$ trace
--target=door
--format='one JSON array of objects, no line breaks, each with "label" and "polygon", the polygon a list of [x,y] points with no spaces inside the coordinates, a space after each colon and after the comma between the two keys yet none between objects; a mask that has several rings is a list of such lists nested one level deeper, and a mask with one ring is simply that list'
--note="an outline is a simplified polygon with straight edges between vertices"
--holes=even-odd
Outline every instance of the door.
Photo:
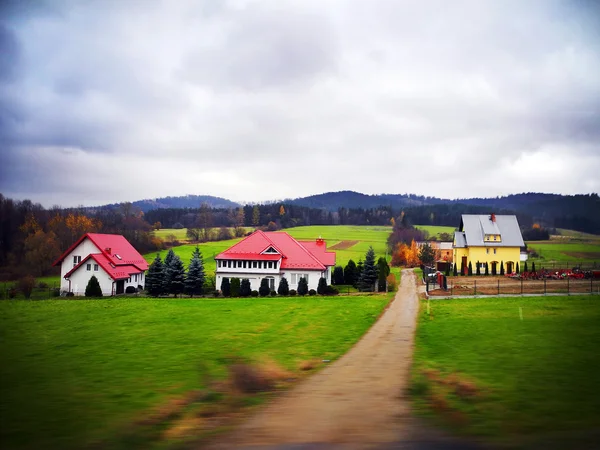
[{"label": "door", "polygon": [[271,291],[274,291],[275,289],[275,279],[271,277],[268,277],[269,283],[269,287]]},{"label": "door", "polygon": [[467,275],[468,271],[468,266],[467,257],[463,255],[462,260],[463,275]]},{"label": "door", "polygon": [[124,290],[125,280],[118,280],[116,283],[116,292],[114,292],[118,295],[119,294],[123,294],[124,292]]},{"label": "door", "polygon": [[506,266],[506,272],[507,274],[511,274],[513,271],[513,262],[509,261],[507,261]]}]

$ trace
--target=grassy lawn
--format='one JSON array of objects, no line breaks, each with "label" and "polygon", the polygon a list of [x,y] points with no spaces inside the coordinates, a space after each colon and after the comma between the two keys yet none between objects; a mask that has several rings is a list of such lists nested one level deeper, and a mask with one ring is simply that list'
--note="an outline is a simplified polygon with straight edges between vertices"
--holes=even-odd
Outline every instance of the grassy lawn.
[{"label": "grassy lawn", "polygon": [[[597,429],[600,418],[600,396],[596,395],[600,359],[597,354],[600,337],[600,298],[596,296],[439,300],[430,302],[430,315],[425,301],[421,301],[411,388],[416,412],[462,433],[478,436],[490,441],[526,448],[544,444],[547,439],[559,448],[568,448],[565,444],[580,441],[583,447],[589,438],[586,433]],[[524,317],[521,321],[519,307]]]},{"label": "grassy lawn", "polygon": [[541,257],[532,259],[536,261],[573,261],[573,262],[589,260],[595,260],[600,262],[600,243],[565,243],[554,241],[531,241],[527,243],[528,247],[536,251]]},{"label": "grassy lawn", "polygon": [[[164,240],[170,235],[174,235],[178,241],[188,241],[187,234],[187,228],[177,229],[172,229],[164,228],[166,229],[154,230],[154,235]],[[213,228],[212,231],[214,233],[218,233],[219,228]],[[246,232],[254,230],[250,227],[249,227],[245,227]],[[229,227],[230,231],[231,231],[233,235],[233,228]]]},{"label": "grassy lawn", "polygon": [[110,438],[116,432],[172,396],[204,387],[207,379],[224,378],[229,356],[242,357],[254,362],[267,356],[284,368],[298,374],[299,362],[309,360],[336,360],[366,331],[389,301],[390,295],[375,296],[245,299],[124,299],[98,300],[50,300],[41,302],[7,301],[0,303],[0,392],[2,419],[0,438],[3,448],[22,449],[55,448],[82,448],[91,441]]},{"label": "grassy lawn", "polygon": [[458,227],[444,226],[419,225],[415,225],[415,228],[425,231],[429,232],[429,237],[433,238],[434,237],[439,237],[439,233],[448,233],[453,236],[454,232]]}]

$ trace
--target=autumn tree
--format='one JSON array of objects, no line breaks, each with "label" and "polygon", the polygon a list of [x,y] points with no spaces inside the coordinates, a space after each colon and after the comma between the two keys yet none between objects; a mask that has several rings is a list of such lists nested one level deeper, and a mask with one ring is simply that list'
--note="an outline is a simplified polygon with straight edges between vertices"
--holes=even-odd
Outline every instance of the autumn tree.
[{"label": "autumn tree", "polygon": [[245,235],[246,231],[244,227],[245,223],[245,216],[244,209],[243,207],[239,207],[237,211],[234,231],[235,237],[242,237]]},{"label": "autumn tree", "polygon": [[43,275],[51,269],[51,265],[60,255],[60,250],[56,236],[53,231],[45,232],[39,229],[35,233],[28,235],[24,242],[24,253],[25,261],[28,266],[28,269],[36,275]]},{"label": "autumn tree", "polygon": [[206,242],[211,240],[213,217],[212,212],[210,206],[206,203],[202,203],[197,219],[197,224],[200,229],[199,240]]},{"label": "autumn tree", "polygon": [[279,216],[281,217],[285,215],[285,210],[284,205],[280,205],[279,212]]},{"label": "autumn tree", "polygon": [[253,207],[252,214],[252,224],[254,227],[258,227],[260,224],[260,211],[258,205],[254,205]]},{"label": "autumn tree", "polygon": [[20,278],[17,284],[19,291],[24,295],[25,299],[29,299],[33,291],[35,284],[35,278],[28,274],[27,276]]}]

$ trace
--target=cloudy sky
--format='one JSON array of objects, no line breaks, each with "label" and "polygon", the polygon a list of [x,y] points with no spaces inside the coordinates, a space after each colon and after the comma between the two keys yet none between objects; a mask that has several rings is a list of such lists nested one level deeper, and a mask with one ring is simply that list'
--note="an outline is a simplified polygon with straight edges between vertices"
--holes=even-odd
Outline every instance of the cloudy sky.
[{"label": "cloudy sky", "polygon": [[57,0],[22,2],[3,0],[0,21],[0,190],[5,196],[67,206],[136,200],[170,195],[209,194],[240,201],[278,199],[346,189],[369,193],[413,193],[445,197],[492,196],[531,191],[570,194],[600,192],[600,9],[594,0],[420,1],[386,0],[176,0]]}]

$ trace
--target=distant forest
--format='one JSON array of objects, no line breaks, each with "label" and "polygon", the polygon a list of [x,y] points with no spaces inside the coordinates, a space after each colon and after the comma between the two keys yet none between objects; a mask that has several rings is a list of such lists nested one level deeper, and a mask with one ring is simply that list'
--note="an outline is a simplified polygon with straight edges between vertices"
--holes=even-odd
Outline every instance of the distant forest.
[{"label": "distant forest", "polygon": [[[307,225],[390,225],[392,218],[402,217],[402,223],[409,225],[438,225],[458,227],[462,214],[516,214],[520,225],[524,230],[531,229],[535,222],[544,228],[566,228],[600,235],[600,200],[597,194],[569,196],[546,194],[522,194],[492,199],[469,199],[453,201],[414,196],[371,196],[350,192],[342,192],[268,204],[239,206],[235,203],[221,203],[224,199],[199,197],[193,200],[206,200],[196,207],[164,207],[170,203],[163,198],[154,201],[162,207],[145,211],[131,203],[93,207],[47,209],[28,200],[18,201],[7,198],[0,194],[0,278],[12,277],[22,273],[30,273],[39,276],[49,272],[49,263],[85,232],[115,233],[124,235],[141,254],[161,248],[165,244],[151,233],[154,228],[186,228],[195,230],[197,240],[227,239],[230,235],[225,227],[235,227],[236,234],[243,233],[242,227],[254,227],[272,230]],[[211,207],[210,201],[214,200],[230,207]],[[377,201],[391,201],[375,206],[368,206]],[[214,234],[210,228],[221,228],[220,232]],[[347,197],[349,206],[339,204]]]}]

